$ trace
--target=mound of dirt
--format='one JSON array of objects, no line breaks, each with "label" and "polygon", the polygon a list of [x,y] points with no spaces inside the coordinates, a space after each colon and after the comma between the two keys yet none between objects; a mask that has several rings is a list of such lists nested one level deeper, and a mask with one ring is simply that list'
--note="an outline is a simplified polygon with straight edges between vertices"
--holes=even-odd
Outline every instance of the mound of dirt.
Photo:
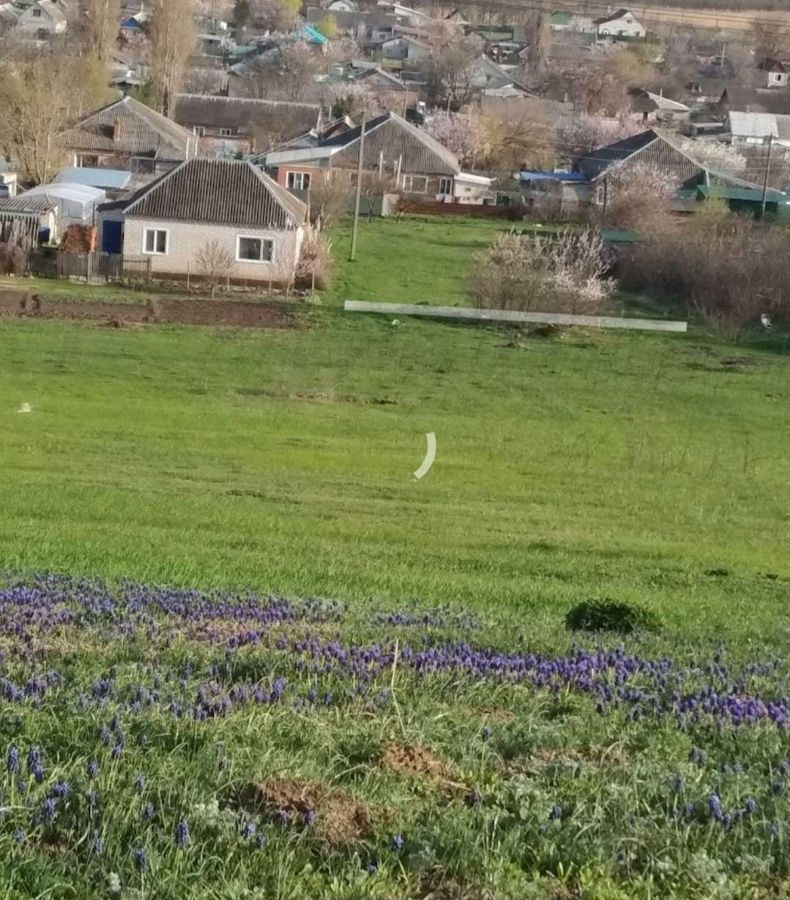
[{"label": "mound of dirt", "polygon": [[239,802],[246,808],[259,814],[270,816],[287,815],[291,821],[304,820],[309,814],[314,813],[313,832],[318,839],[334,847],[339,847],[359,841],[368,835],[371,829],[371,814],[366,806],[345,792],[335,790],[319,782],[273,777],[263,782],[252,783],[245,788]]},{"label": "mound of dirt", "polygon": [[441,783],[450,782],[452,773],[444,761],[429,749],[418,745],[399,745],[394,743],[387,746],[379,761],[381,768],[397,774],[403,774],[423,776]]}]

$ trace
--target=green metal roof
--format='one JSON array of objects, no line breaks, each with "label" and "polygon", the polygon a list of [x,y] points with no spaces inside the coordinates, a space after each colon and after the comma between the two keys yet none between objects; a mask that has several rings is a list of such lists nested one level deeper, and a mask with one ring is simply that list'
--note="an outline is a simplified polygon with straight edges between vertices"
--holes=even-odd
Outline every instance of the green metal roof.
[{"label": "green metal roof", "polygon": [[607,243],[631,243],[641,241],[641,235],[635,231],[627,230],[605,230],[600,232],[602,240]]},{"label": "green metal roof", "polygon": [[567,12],[559,11],[554,11],[551,16],[551,23],[557,25],[564,25],[570,23],[570,16]]},{"label": "green metal roof", "polygon": [[[719,198],[730,201],[736,201],[762,203],[763,192],[756,188],[752,189],[717,185],[710,186],[701,185],[696,190],[705,197]],[[769,188],[767,192],[767,200],[773,203],[790,204],[790,197],[781,191]]]}]

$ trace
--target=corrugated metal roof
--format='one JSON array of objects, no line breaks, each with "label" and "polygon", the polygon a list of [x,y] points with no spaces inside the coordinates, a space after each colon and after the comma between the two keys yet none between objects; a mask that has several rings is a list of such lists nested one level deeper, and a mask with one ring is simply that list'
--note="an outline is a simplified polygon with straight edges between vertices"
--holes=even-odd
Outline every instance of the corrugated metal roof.
[{"label": "corrugated metal roof", "polygon": [[169,159],[185,159],[196,138],[180,125],[128,96],[90,113],[81,119],[61,136],[61,145],[72,150],[93,150],[152,156]]},{"label": "corrugated metal roof", "polygon": [[[758,188],[746,188],[723,186],[712,186],[702,185],[697,188],[699,193],[705,197],[721,198],[726,200],[756,202],[762,202],[763,191]],[[769,188],[766,195],[769,202],[786,204],[790,201],[790,197],[781,191]]]},{"label": "corrugated metal roof", "polygon": [[767,113],[730,111],[729,116],[730,130],[733,135],[740,138],[752,138],[779,137],[776,114]]},{"label": "corrugated metal roof", "polygon": [[59,183],[65,182],[75,184],[82,184],[107,190],[121,190],[129,186],[132,177],[129,171],[98,168],[74,167],[66,167],[58,175],[55,180]]},{"label": "corrugated metal roof", "polygon": [[248,162],[216,159],[196,159],[184,162],[133,197],[124,210],[126,215],[135,217],[244,226],[260,228],[287,229],[303,225],[307,206],[258,169]]},{"label": "corrugated metal roof", "polygon": [[176,122],[187,128],[199,127],[225,129],[244,135],[254,135],[257,131],[274,136],[281,142],[289,140],[319,126],[322,108],[317,104],[260,99],[234,98],[197,94],[182,93],[177,95],[173,116]]},{"label": "corrugated metal roof", "polygon": [[613,165],[626,159],[649,146],[652,142],[658,139],[658,134],[651,129],[644,132],[614,143],[594,150],[577,160],[575,164],[575,169],[585,174],[588,178],[593,179]]}]

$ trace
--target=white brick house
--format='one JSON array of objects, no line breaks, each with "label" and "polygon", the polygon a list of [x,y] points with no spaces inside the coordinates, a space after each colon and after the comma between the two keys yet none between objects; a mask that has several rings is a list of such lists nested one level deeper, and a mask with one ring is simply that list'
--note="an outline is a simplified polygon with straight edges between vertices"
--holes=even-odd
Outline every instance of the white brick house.
[{"label": "white brick house", "polygon": [[149,259],[152,275],[170,277],[200,276],[200,252],[209,242],[217,242],[233,256],[234,264],[230,278],[237,282],[287,282],[293,279],[299,257],[307,212],[304,204],[249,162],[214,159],[195,159],[186,161],[126,201],[103,206],[100,211],[102,249],[113,253],[116,248],[107,245],[122,227],[122,252],[125,259]]},{"label": "white brick house", "polygon": [[596,20],[596,32],[598,40],[607,40],[621,38],[645,38],[647,33],[646,28],[639,22],[631,11],[625,8],[620,8],[616,12]]}]

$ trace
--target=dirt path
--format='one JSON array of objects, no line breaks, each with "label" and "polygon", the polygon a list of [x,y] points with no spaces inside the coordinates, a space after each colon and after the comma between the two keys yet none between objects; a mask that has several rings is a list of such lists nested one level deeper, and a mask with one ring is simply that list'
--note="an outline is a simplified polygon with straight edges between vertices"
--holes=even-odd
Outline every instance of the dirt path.
[{"label": "dirt path", "polygon": [[137,324],[175,324],[267,328],[295,327],[299,316],[296,309],[286,309],[281,304],[230,300],[213,300],[186,298],[156,298],[143,305],[88,301],[82,302],[59,302],[50,300],[43,296],[20,291],[0,291],[0,315],[28,318],[92,320],[119,327]]}]

